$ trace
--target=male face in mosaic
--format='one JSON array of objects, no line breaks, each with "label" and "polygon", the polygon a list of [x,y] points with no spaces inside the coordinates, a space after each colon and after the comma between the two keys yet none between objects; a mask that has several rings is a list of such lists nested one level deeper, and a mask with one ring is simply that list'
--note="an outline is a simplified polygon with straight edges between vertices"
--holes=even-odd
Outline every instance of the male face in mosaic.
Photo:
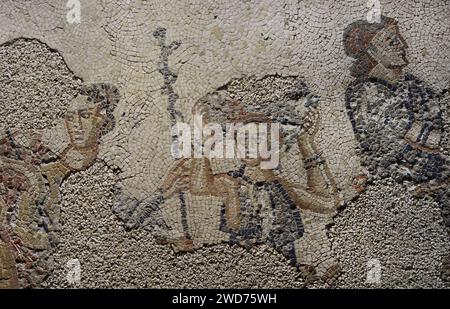
[{"label": "male face in mosaic", "polygon": [[408,47],[404,39],[400,33],[397,24],[385,27],[376,34],[372,39],[368,48],[369,54],[385,67],[391,69],[401,68],[407,65],[408,61],[406,58],[406,50]]},{"label": "male face in mosaic", "polygon": [[100,105],[92,103],[87,100],[87,96],[78,95],[73,101],[68,111],[67,111],[65,120],[68,133],[70,137],[71,145],[77,148],[88,148],[96,145],[98,137],[99,129],[103,119],[101,112]]}]

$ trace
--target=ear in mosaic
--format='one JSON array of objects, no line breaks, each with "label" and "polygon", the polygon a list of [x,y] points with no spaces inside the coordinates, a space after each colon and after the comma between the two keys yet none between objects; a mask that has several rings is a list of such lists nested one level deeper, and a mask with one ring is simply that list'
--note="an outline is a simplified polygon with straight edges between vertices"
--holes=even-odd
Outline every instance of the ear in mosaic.
[{"label": "ear in mosaic", "polygon": [[[408,46],[395,19],[382,16],[380,23],[369,23],[365,21],[356,21],[347,27],[344,34],[344,45],[347,55],[355,59],[351,72],[356,79],[348,88],[346,94],[347,111],[356,137],[359,143],[359,151],[362,162],[367,168],[371,179],[390,177],[406,185],[418,198],[427,195],[434,197],[441,207],[443,219],[449,231],[450,224],[449,158],[443,152],[445,145],[441,142],[443,135],[449,133],[444,130],[441,107],[449,103],[448,89],[441,92],[437,92],[412,75],[403,71],[408,62],[407,53]],[[448,263],[444,264],[443,276],[448,280]]]},{"label": "ear in mosaic", "polygon": [[92,287],[213,288],[298,288],[446,287],[450,282],[450,97],[448,81],[449,56],[445,48],[450,37],[448,0],[282,1],[64,1],[54,5],[15,0],[18,5],[5,5],[0,32],[0,52],[0,288]]}]

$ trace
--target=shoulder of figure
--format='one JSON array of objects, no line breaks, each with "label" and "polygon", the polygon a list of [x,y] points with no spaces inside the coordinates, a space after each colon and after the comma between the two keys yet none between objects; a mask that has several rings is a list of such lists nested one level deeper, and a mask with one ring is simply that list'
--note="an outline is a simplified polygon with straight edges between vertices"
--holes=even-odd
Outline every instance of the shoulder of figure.
[{"label": "shoulder of figure", "polygon": [[354,97],[364,93],[369,89],[373,89],[371,90],[382,93],[386,90],[395,91],[396,87],[395,85],[385,80],[373,77],[367,77],[369,78],[359,79],[351,83],[347,88],[346,93],[346,97],[347,101]]},{"label": "shoulder of figure", "polygon": [[70,169],[59,161],[55,161],[57,162],[53,162],[45,164],[41,166],[41,172],[50,180],[56,179],[60,179],[66,177],[71,171]]},{"label": "shoulder of figure", "polygon": [[36,162],[41,160],[45,160],[50,152],[51,151],[42,144],[42,132],[39,130],[22,131],[18,130],[18,131],[5,130],[0,132],[0,155],[4,155],[9,152],[12,152],[22,160],[28,160]]},{"label": "shoulder of figure", "polygon": [[405,80],[408,84],[410,89],[414,89],[414,90],[423,94],[426,94],[430,99],[441,96],[439,95],[441,94],[437,94],[435,90],[430,87],[427,83],[422,80],[411,74],[407,73],[406,75],[405,73]]}]

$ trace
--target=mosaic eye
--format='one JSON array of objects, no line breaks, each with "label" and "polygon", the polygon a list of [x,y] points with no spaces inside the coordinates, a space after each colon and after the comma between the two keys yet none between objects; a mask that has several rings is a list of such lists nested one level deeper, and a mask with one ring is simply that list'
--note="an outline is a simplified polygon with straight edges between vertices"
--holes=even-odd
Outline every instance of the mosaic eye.
[{"label": "mosaic eye", "polygon": [[[0,63],[0,288],[209,288],[221,288],[220,294],[161,292],[162,303],[252,303],[269,303],[268,298],[253,289],[450,288],[450,85],[448,79],[450,56],[444,51],[450,34],[448,0],[424,0],[274,1],[131,1],[109,0],[93,5],[81,0],[49,1],[9,1],[17,5],[0,6],[9,23],[1,28]],[[288,291],[276,297],[285,302]]]},{"label": "mosaic eye", "polygon": [[92,112],[82,111],[80,114],[81,117],[85,119],[86,119],[90,118],[92,114],[90,113]]}]

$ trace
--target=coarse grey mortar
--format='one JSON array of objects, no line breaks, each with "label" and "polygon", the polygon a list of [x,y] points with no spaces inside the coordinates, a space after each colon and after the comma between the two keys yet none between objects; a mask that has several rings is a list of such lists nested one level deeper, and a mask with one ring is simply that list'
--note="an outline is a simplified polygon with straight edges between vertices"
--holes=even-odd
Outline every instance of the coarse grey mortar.
[{"label": "coarse grey mortar", "polygon": [[0,130],[11,129],[11,131],[50,128],[56,118],[64,115],[70,101],[76,94],[81,84],[80,80],[70,71],[59,52],[52,50],[46,45],[35,39],[18,38],[0,46]]},{"label": "coarse grey mortar", "polygon": [[[385,180],[373,184],[356,200],[350,203],[335,219],[335,225],[329,230],[332,236],[333,246],[343,267],[343,273],[335,284],[338,288],[442,288],[446,285],[439,279],[439,269],[443,257],[449,251],[448,238],[438,205],[431,198],[425,199],[416,199],[409,194],[404,187],[392,181]],[[381,284],[366,283],[368,267],[367,262],[371,259],[379,259],[381,266]]]},{"label": "coarse grey mortar", "polygon": [[[240,247],[232,247],[226,244],[203,248],[195,252],[176,255],[168,246],[156,244],[151,234],[143,229],[130,232],[126,232],[111,210],[114,175],[103,163],[99,162],[87,170],[71,175],[62,186],[63,197],[61,218],[62,228],[58,244],[53,254],[54,264],[54,271],[43,286],[53,288],[72,287],[95,288],[226,288],[301,288],[304,284],[299,273],[284,257],[268,246],[259,246],[249,251]],[[68,282],[66,264],[70,259],[79,259],[81,266],[81,284],[72,286]]]}]

